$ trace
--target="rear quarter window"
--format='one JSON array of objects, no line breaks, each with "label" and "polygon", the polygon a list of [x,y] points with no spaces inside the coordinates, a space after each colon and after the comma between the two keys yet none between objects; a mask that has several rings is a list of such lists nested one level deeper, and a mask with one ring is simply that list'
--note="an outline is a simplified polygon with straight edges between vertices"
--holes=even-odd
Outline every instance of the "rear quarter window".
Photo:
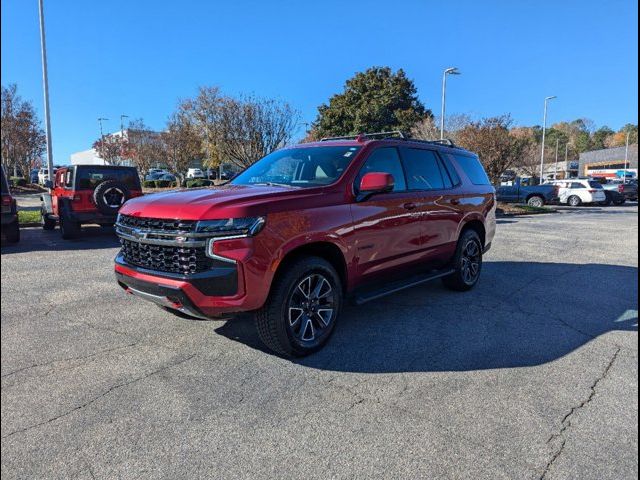
[{"label": "rear quarter window", "polygon": [[460,167],[474,185],[491,185],[490,181],[482,165],[477,157],[455,154],[447,154],[455,159]]}]

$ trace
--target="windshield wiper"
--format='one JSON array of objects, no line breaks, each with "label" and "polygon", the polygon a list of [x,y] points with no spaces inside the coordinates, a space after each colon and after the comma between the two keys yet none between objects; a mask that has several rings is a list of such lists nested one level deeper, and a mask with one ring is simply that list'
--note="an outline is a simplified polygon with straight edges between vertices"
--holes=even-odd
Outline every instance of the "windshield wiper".
[{"label": "windshield wiper", "polygon": [[256,182],[258,183],[253,183],[250,185],[258,185],[271,186],[275,186],[291,188],[300,188],[289,184],[285,184],[273,182]]}]

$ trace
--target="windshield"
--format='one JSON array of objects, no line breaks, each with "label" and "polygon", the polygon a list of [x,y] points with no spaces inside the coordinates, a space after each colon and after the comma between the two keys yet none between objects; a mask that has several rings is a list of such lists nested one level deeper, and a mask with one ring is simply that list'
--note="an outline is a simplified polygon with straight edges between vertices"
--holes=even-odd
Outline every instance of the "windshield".
[{"label": "windshield", "polygon": [[328,185],[334,183],[342,174],[361,147],[345,146],[329,146],[325,147],[316,147],[285,149],[274,152],[260,160],[248,168],[234,179],[230,184],[237,185],[274,185],[307,188]]}]

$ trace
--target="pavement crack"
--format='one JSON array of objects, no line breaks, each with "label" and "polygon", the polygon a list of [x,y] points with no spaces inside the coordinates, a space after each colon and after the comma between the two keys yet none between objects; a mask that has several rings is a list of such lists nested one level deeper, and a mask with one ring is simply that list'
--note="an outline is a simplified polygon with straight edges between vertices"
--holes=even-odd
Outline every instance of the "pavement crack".
[{"label": "pavement crack", "polygon": [[108,349],[102,350],[86,355],[78,356],[38,363],[23,367],[5,374],[1,375],[0,378],[6,378],[21,372],[35,368],[42,367],[65,362],[88,359],[94,357],[108,353],[118,350],[132,347],[137,345],[138,341],[130,344],[122,346],[114,347]]},{"label": "pavement crack", "polygon": [[600,375],[594,381],[591,385],[589,394],[587,398],[583,400],[577,405],[572,407],[567,414],[562,418],[560,430],[549,437],[546,443],[548,444],[560,438],[561,440],[560,444],[547,464],[539,480],[544,480],[554,464],[563,452],[567,442],[566,434],[572,425],[571,420],[577,411],[583,408],[591,402],[595,396],[599,383],[606,378],[620,353],[621,347],[618,346],[607,365]]},{"label": "pavement crack", "polygon": [[61,414],[42,422],[37,423],[21,429],[16,430],[0,438],[5,439],[19,433],[23,433],[46,424],[48,424],[65,417],[79,410],[84,409],[102,398],[119,389],[123,388],[179,365],[187,362],[196,357],[196,353],[173,363],[161,367],[147,374],[112,386],[99,395]]}]

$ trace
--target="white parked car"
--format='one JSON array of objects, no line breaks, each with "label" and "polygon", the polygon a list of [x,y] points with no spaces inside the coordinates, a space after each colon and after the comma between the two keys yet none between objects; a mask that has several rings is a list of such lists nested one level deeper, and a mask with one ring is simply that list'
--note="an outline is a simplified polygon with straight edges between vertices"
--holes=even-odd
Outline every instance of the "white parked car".
[{"label": "white parked car", "polygon": [[[48,168],[44,167],[42,167],[38,172],[38,183],[42,185],[44,185],[44,184],[48,177]],[[57,169],[58,168],[54,167],[52,177],[55,176]]]},{"label": "white parked car", "polygon": [[603,202],[606,200],[606,195],[602,186],[599,182],[590,179],[574,178],[576,179],[554,180],[547,182],[559,187],[559,203],[563,204],[567,204],[574,207],[583,204],[587,204]]},{"label": "white parked car", "polygon": [[189,168],[186,175],[187,179],[203,179],[206,177],[205,176],[202,170],[198,168]]}]

